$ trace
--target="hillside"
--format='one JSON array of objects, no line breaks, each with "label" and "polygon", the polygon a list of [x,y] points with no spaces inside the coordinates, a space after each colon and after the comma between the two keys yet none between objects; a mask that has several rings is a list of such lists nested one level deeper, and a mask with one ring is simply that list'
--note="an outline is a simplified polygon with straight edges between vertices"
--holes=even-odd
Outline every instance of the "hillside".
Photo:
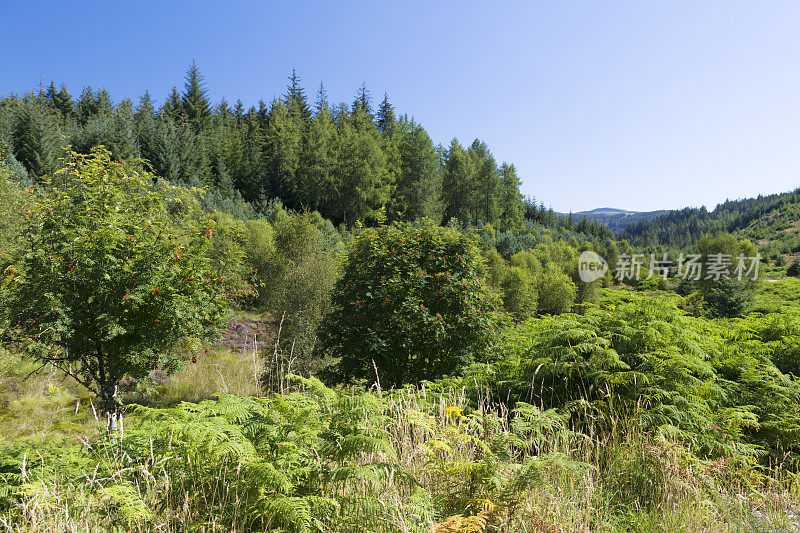
[{"label": "hillside", "polygon": [[702,234],[720,231],[727,231],[749,239],[761,247],[763,255],[770,257],[779,254],[794,254],[800,251],[800,239],[798,235],[798,223],[800,223],[800,189],[792,191],[753,198],[727,201],[718,205],[712,212],[704,208],[686,208],[665,213],[653,219],[640,221],[627,227],[620,233],[620,237],[626,239],[632,244],[642,246],[664,246],[672,248],[682,248],[692,245]]},{"label": "hillside", "polygon": [[638,222],[650,220],[667,213],[665,210],[644,212],[626,210],[606,207],[602,207],[586,211],[572,213],[573,218],[578,220],[584,218],[586,218],[594,222],[604,224],[609,226],[616,235],[629,226]]}]

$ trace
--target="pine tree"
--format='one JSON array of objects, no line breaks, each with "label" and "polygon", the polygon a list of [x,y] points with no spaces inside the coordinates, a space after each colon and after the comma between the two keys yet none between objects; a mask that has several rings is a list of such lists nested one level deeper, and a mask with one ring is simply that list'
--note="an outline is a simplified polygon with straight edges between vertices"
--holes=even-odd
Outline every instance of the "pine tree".
[{"label": "pine tree", "polygon": [[109,116],[113,113],[114,109],[113,102],[109,93],[105,88],[100,88],[102,89],[98,90],[95,96],[96,108],[96,114],[104,116]]},{"label": "pine tree", "polygon": [[60,89],[56,91],[54,83],[51,82],[46,94],[48,104],[51,109],[59,114],[62,125],[72,116],[74,109],[75,103],[63,83]]},{"label": "pine tree", "polygon": [[298,120],[305,126],[311,121],[311,111],[307,101],[304,88],[300,84],[301,81],[293,68],[292,74],[289,78],[290,84],[287,88],[287,93],[285,96],[285,103],[290,115],[293,119]]},{"label": "pine tree", "polygon": [[338,185],[334,180],[335,153],[337,137],[331,114],[326,105],[317,113],[312,121],[304,140],[299,171],[302,200],[307,206],[327,213],[338,189]]},{"label": "pine tree", "polygon": [[475,204],[474,170],[471,159],[455,137],[446,153],[443,173],[442,194],[444,206],[444,220],[449,221],[452,217],[463,222],[471,222]]},{"label": "pine tree", "polygon": [[182,184],[197,187],[206,187],[212,184],[211,172],[205,136],[201,134],[196,134],[189,123],[182,123],[177,128],[178,140],[177,149],[180,163],[179,180]]},{"label": "pine tree", "polygon": [[281,100],[275,100],[269,112],[269,119],[265,132],[263,161],[266,174],[264,188],[272,197],[279,197],[286,205],[295,206],[297,190],[296,175],[299,160],[300,150],[301,133],[298,129],[298,123],[290,117],[289,112]]},{"label": "pine tree", "polygon": [[185,88],[181,103],[181,108],[193,130],[196,133],[202,131],[207,125],[211,117],[210,104],[203,79],[195,60],[192,64],[189,68],[186,75]]},{"label": "pine tree", "polygon": [[354,117],[360,109],[364,115],[370,122],[373,121],[372,104],[372,99],[365,83],[362,84],[353,102],[351,112]]},{"label": "pine tree", "polygon": [[82,91],[76,105],[76,114],[79,125],[84,125],[93,117],[98,113],[98,107],[94,92],[90,86],[86,86]]},{"label": "pine tree", "polygon": [[513,164],[502,163],[500,170],[500,180],[501,192],[499,202],[499,215],[501,228],[508,230],[517,230],[522,228],[524,206],[520,189],[520,180],[517,175],[516,170]]},{"label": "pine tree", "polygon": [[[340,131],[338,155],[335,178],[341,187],[339,210],[340,220],[347,224],[353,224],[357,221],[374,220],[379,212],[389,201],[389,186],[383,180],[385,173],[385,158],[375,137],[372,132],[358,129],[346,125]],[[364,115],[360,108],[356,113],[357,121],[364,120],[357,115]]]},{"label": "pine tree", "polygon": [[33,95],[18,102],[11,119],[11,146],[14,156],[25,168],[30,177],[40,177],[51,173],[55,170],[59,151],[58,146],[58,138],[59,130],[56,118],[50,116],[42,106],[33,101]]},{"label": "pine tree", "polygon": [[328,100],[327,93],[322,82],[321,81],[317,93],[315,104],[315,109],[318,114],[324,109],[329,109],[329,104]]},{"label": "pine tree", "polygon": [[224,128],[228,128],[232,126],[233,117],[234,118],[228,103],[224,97],[216,107],[213,115],[216,121],[216,125]]},{"label": "pine tree", "polygon": [[438,155],[428,134],[423,127],[413,121],[409,124],[402,120],[397,128],[409,130],[402,134],[399,145],[400,163],[400,170],[396,190],[396,210],[403,212],[403,219],[411,221],[424,217],[430,218],[439,223],[441,216],[441,205],[439,199],[441,191],[442,179],[439,167]]},{"label": "pine tree", "polygon": [[153,103],[148,90],[141,98],[134,114],[134,133],[136,141],[136,154],[138,158],[145,159],[152,163],[158,143],[157,134],[158,126]]},{"label": "pine tree", "polygon": [[136,134],[134,120],[133,103],[128,99],[123,99],[116,108],[112,120],[112,126],[110,148],[115,157],[119,159],[126,160],[131,158],[137,155],[138,150],[136,146]]},{"label": "pine tree", "polygon": [[473,219],[477,222],[479,219],[485,223],[496,223],[498,216],[498,198],[500,191],[500,184],[497,166],[494,158],[485,142],[476,139],[472,144],[469,151],[475,173],[474,177],[476,189],[476,194]]},{"label": "pine tree", "polygon": [[384,98],[379,107],[376,119],[376,124],[379,131],[386,136],[391,137],[396,123],[394,108],[388,99],[388,94],[385,93]]},{"label": "pine tree", "polygon": [[160,109],[159,113],[162,118],[171,122],[177,124],[182,113],[182,102],[181,97],[176,87],[173,86],[171,92]]}]

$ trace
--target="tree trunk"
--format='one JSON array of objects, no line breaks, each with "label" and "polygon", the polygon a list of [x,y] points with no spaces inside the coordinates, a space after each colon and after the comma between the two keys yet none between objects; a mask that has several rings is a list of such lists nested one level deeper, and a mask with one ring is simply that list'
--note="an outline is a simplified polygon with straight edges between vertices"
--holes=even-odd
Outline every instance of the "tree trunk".
[{"label": "tree trunk", "polygon": [[101,386],[101,399],[103,403],[103,409],[107,416],[107,433],[116,434],[119,428],[119,405],[117,399],[117,393],[118,387],[116,382],[111,383],[107,383]]}]

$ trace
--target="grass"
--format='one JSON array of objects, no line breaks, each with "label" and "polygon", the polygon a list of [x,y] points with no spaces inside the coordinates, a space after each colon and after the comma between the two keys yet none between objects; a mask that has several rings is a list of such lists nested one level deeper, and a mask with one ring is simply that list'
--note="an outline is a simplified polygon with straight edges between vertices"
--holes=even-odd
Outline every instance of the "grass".
[{"label": "grass", "polygon": [[[509,532],[757,532],[800,531],[798,486],[795,476],[781,465],[766,469],[735,457],[706,460],[694,456],[687,446],[641,430],[635,415],[601,419],[577,432],[568,419],[533,409],[525,427],[514,426],[503,403],[472,404],[460,390],[434,392],[423,386],[368,394],[295,385],[287,394],[256,399],[254,410],[228,415],[225,400],[174,409],[180,402],[201,402],[220,395],[264,397],[259,378],[271,354],[211,345],[164,384],[131,387],[125,402],[148,407],[125,415],[126,448],[110,445],[101,434],[103,425],[84,390],[55,371],[33,372],[37,367],[5,352],[0,353],[0,532],[166,531],[247,531],[436,532],[500,531]],[[280,514],[276,502],[312,498],[327,498],[341,506],[334,519],[317,509],[318,529],[310,526],[298,515]],[[254,485],[255,467],[267,462],[292,479],[291,488],[274,489],[266,480]],[[386,446],[340,452],[350,434],[384,439]],[[222,441],[236,445],[239,432],[254,446],[255,457],[233,447],[222,455],[213,451]],[[217,413],[215,434],[193,418],[202,408]],[[263,411],[271,422],[265,434],[248,432]],[[288,445],[298,449],[292,468],[278,460]],[[259,517],[253,518],[254,499],[264,498]],[[782,294],[793,289],[780,283],[774,288]],[[383,465],[392,465],[391,475],[383,476]]]}]

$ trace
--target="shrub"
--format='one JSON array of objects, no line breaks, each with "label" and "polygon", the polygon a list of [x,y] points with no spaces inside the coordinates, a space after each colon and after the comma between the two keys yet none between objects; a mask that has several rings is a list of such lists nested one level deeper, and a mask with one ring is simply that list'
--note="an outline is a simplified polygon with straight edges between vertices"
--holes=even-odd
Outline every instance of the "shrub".
[{"label": "shrub", "polygon": [[537,305],[537,296],[533,278],[527,270],[516,266],[512,266],[508,270],[506,275],[502,283],[503,293],[503,304],[506,310],[514,315],[517,319],[524,319],[529,317],[535,312]]},{"label": "shrub", "polygon": [[342,357],[340,367],[343,376],[364,378],[374,375],[376,366],[381,380],[393,386],[410,380],[429,379],[455,372],[492,344],[497,320],[497,298],[484,281],[485,267],[474,240],[450,228],[440,228],[428,221],[417,227],[406,225],[383,226],[366,230],[356,237],[346,260],[343,277],[336,285],[333,298],[333,310],[326,320],[322,332],[323,347]]},{"label": "shrub", "polygon": [[787,269],[787,275],[794,277],[800,277],[800,258],[796,258]]},{"label": "shrub", "polygon": [[577,292],[577,288],[574,282],[566,274],[559,270],[554,270],[544,273],[538,281],[537,287],[538,301],[538,311],[549,314],[558,314],[570,311],[575,300]]}]

